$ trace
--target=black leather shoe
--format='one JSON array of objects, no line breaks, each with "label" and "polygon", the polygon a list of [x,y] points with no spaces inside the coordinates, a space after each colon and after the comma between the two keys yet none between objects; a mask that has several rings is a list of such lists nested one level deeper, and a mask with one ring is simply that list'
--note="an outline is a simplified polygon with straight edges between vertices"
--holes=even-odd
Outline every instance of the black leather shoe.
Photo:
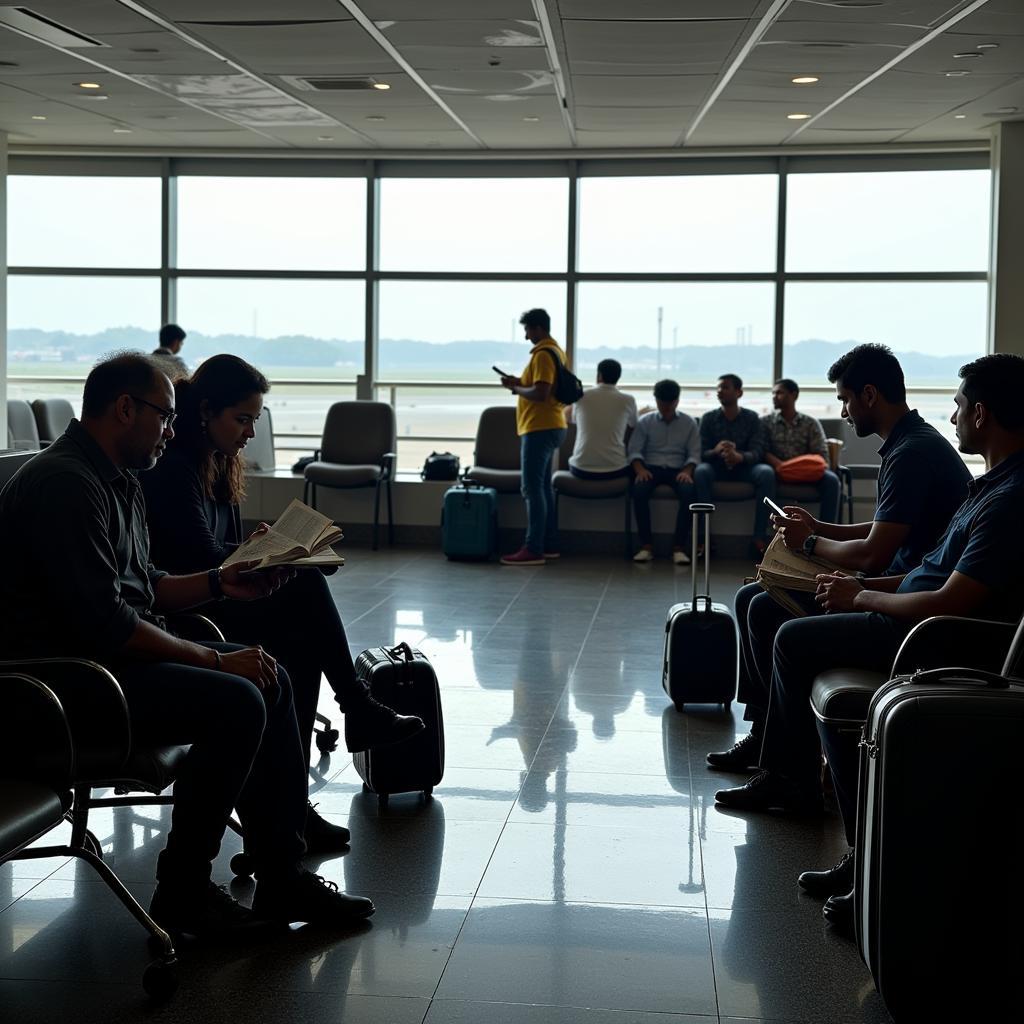
[{"label": "black leather shoe", "polygon": [[258,881],[253,900],[253,912],[270,920],[286,922],[302,922],[329,925],[345,925],[370,917],[376,910],[371,900],[341,892],[336,884],[308,871],[303,871],[293,876],[262,878]]},{"label": "black leather shoe", "polygon": [[744,736],[726,751],[708,753],[706,759],[708,766],[714,769],[728,771],[757,771],[761,745],[761,737],[750,733]]},{"label": "black leather shoe", "polygon": [[424,722],[419,717],[402,715],[382,704],[367,693],[344,709],[346,746],[349,752],[354,753],[407,740],[425,729]]},{"label": "black leather shoe", "polygon": [[839,933],[852,938],[855,934],[855,894],[852,890],[842,895],[833,895],[825,903],[822,911],[824,919]]},{"label": "black leather shoe", "polygon": [[304,837],[307,849],[307,854],[314,856],[339,851],[347,847],[351,838],[350,832],[346,827],[334,824],[322,817],[315,809],[316,804],[308,803]]},{"label": "black leather shoe", "polygon": [[820,793],[800,790],[787,780],[767,771],[761,771],[741,787],[721,790],[715,794],[716,804],[741,811],[779,811],[797,814],[820,814],[823,810],[823,801]]},{"label": "black leather shoe", "polygon": [[261,918],[232,898],[224,887],[210,883],[196,891],[190,891],[176,885],[160,882],[154,892],[150,908],[150,916],[177,940],[184,936],[202,941],[221,941],[255,939],[265,936],[275,929],[272,923]]},{"label": "black leather shoe", "polygon": [[844,895],[852,890],[854,882],[854,865],[853,852],[849,851],[832,868],[822,871],[803,871],[798,878],[798,885],[812,896],[820,898]]}]

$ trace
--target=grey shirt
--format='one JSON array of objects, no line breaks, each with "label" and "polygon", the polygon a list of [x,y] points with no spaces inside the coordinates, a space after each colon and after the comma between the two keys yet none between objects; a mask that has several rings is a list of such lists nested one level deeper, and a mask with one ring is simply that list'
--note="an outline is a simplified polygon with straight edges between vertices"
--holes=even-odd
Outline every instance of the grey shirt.
[{"label": "grey shirt", "polygon": [[828,452],[823,428],[816,418],[797,412],[792,422],[787,421],[780,411],[776,410],[762,417],[761,422],[764,433],[765,451],[783,461],[809,454],[818,455],[828,460]]},{"label": "grey shirt", "polygon": [[181,378],[190,376],[190,371],[184,360],[165,346],[161,346],[154,350],[151,356],[168,376],[172,383]]},{"label": "grey shirt", "polygon": [[700,459],[700,436],[696,421],[685,413],[677,413],[671,421],[665,420],[659,412],[650,412],[639,418],[630,440],[627,456],[630,462],[640,459],[645,465],[681,469],[688,465],[696,465]]},{"label": "grey shirt", "polygon": [[140,617],[162,626],[163,620],[153,613],[156,583],[164,574],[150,564],[144,500],[135,473],[119,470],[77,420],[73,420],[63,435],[19,470],[0,493],[0,558],[5,569],[0,575],[0,647],[7,656],[72,655],[109,662],[134,631]]}]

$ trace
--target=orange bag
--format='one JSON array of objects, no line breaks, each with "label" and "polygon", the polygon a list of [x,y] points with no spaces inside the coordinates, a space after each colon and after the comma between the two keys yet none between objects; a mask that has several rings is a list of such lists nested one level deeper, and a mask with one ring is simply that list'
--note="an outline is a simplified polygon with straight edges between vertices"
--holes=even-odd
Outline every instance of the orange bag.
[{"label": "orange bag", "polygon": [[808,454],[783,461],[777,468],[777,476],[780,481],[787,483],[804,484],[817,483],[822,479],[827,468],[826,460],[818,454]]}]

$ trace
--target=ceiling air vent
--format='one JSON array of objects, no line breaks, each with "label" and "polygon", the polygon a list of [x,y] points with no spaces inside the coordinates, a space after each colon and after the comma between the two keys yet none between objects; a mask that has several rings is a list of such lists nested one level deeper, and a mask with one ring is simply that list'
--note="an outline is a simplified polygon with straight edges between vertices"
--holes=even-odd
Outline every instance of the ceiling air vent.
[{"label": "ceiling air vent", "polygon": [[281,76],[281,79],[296,88],[305,91],[332,92],[366,90],[373,90],[378,86],[374,77],[362,76]]},{"label": "ceiling air vent", "polygon": [[30,38],[63,48],[89,48],[104,47],[108,45],[25,7],[0,5],[0,25]]}]

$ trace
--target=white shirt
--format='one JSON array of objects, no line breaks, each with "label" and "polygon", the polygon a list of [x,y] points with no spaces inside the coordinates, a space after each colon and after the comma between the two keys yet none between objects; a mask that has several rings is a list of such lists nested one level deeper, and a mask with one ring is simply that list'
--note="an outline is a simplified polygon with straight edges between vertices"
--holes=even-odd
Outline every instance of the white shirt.
[{"label": "white shirt", "polygon": [[588,389],[572,409],[577,429],[574,451],[569,460],[571,466],[590,472],[614,472],[628,465],[624,440],[627,427],[635,426],[637,421],[636,403],[633,397],[620,391],[615,385],[599,384],[595,387]]}]

